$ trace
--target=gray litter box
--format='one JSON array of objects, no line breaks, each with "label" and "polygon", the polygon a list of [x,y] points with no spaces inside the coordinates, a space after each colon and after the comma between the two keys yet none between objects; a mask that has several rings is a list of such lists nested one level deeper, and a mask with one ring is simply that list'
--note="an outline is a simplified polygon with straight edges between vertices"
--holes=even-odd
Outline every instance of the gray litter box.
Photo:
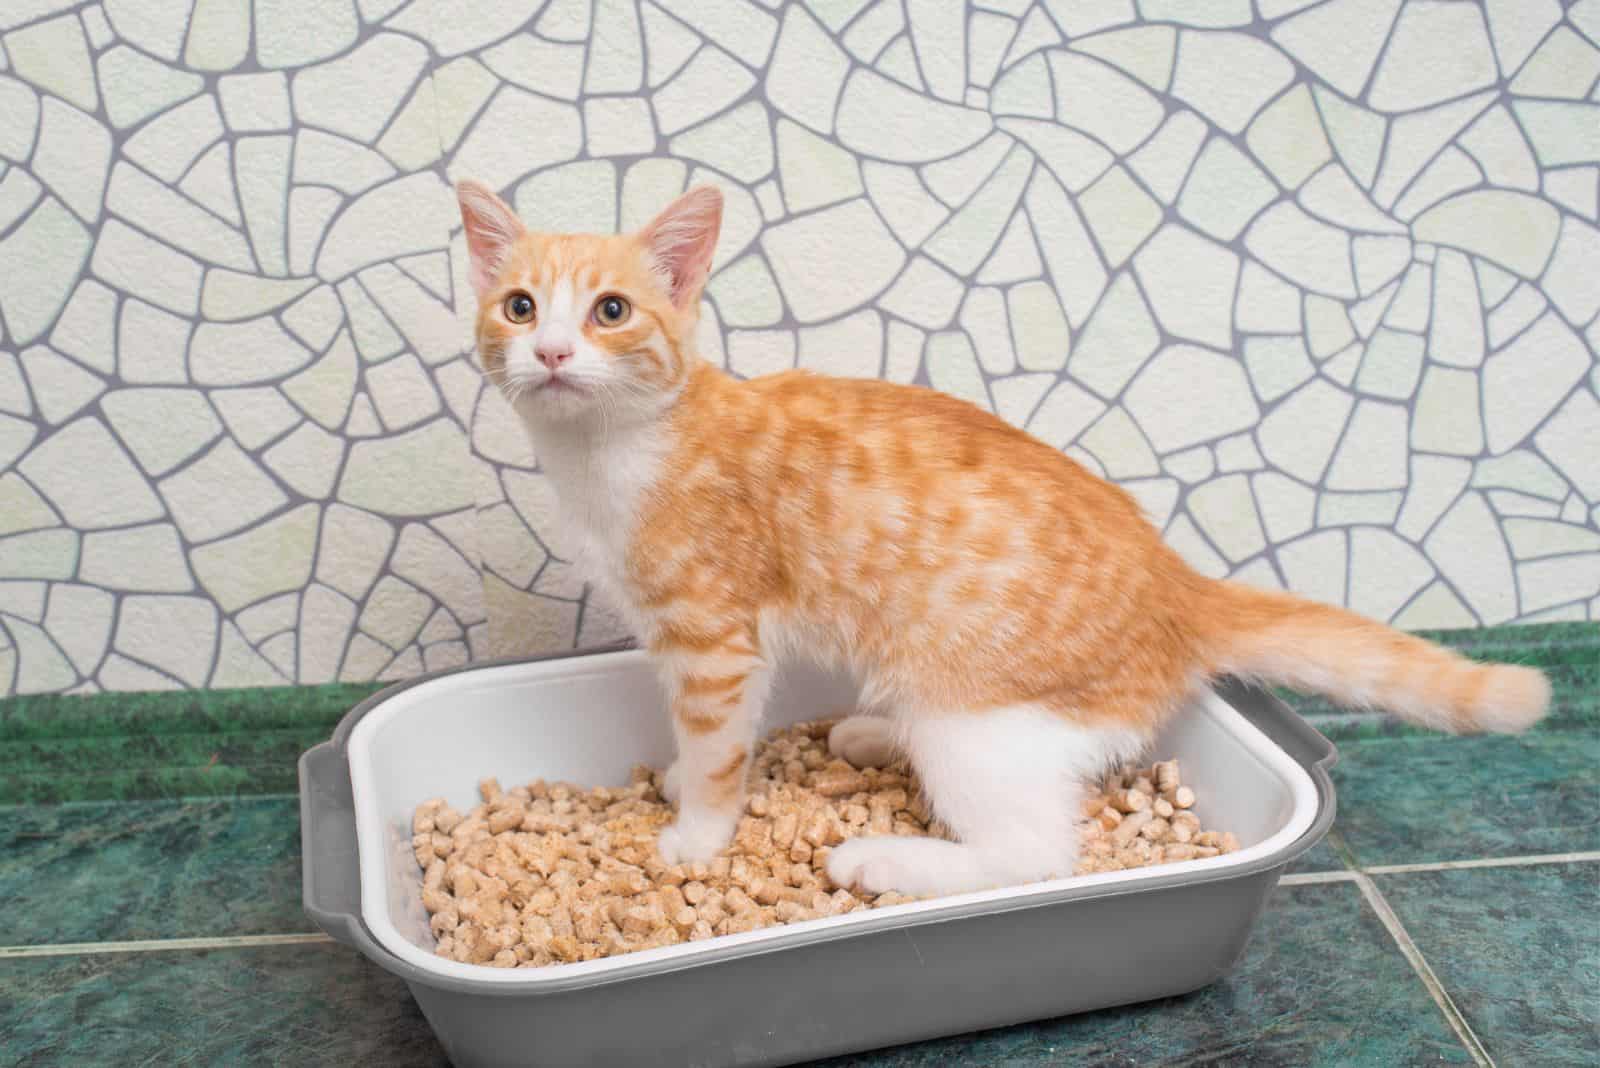
[{"label": "gray litter box", "polygon": [[[477,666],[435,674],[389,688],[346,714],[331,740],[306,751],[299,763],[306,911],[319,927],[405,981],[457,1066],[776,1065],[1185,993],[1223,977],[1239,958],[1259,911],[1287,864],[1317,843],[1334,819],[1333,746],[1272,695],[1231,683],[1172,721],[1152,753],[1179,758],[1205,825],[1235,831],[1244,848],[1226,856],[918,902],[583,963],[504,971],[435,957],[409,838],[414,805],[439,794],[463,811],[476,802],[476,781],[492,774],[508,785],[541,777],[593,784],[622,784],[636,761],[663,766],[674,748],[655,676],[641,651],[617,650]],[[823,716],[853,703],[853,686],[818,670],[783,672],[767,715],[770,727]]]}]

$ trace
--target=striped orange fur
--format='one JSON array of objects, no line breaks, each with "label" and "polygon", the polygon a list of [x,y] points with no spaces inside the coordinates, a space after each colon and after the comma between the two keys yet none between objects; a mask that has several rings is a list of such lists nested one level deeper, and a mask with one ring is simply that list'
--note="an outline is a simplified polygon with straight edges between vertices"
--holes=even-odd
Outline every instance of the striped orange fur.
[{"label": "striped orange fur", "polygon": [[973,405],[924,388],[792,372],[741,382],[695,356],[698,304],[718,235],[721,197],[709,187],[690,190],[639,233],[613,236],[530,233],[489,189],[466,181],[458,187],[478,297],[477,342],[484,369],[516,408],[594,575],[630,618],[661,666],[681,749],[671,777],[680,817],[660,842],[668,859],[705,858],[726,844],[742,806],[742,781],[773,667],[788,655],[845,664],[859,676],[882,742],[910,754],[939,814],[961,841],[853,839],[829,861],[835,880],[912,893],[947,892],[1071,871],[1075,783],[1111,760],[1130,756],[1200,687],[1223,672],[1295,685],[1447,730],[1520,730],[1542,715],[1549,688],[1536,671],[1478,664],[1340,609],[1200,576],[1164,543],[1130,496],[1047,445]]}]

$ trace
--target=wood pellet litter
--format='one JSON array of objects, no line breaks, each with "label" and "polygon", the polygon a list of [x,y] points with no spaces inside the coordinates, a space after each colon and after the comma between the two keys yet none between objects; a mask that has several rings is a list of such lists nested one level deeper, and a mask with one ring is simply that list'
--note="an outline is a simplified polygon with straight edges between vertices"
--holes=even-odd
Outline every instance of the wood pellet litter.
[{"label": "wood pellet litter", "polygon": [[[662,773],[639,765],[627,787],[587,787],[539,781],[505,790],[494,778],[480,782],[481,803],[463,816],[438,797],[418,805],[413,818],[413,848],[423,875],[422,901],[430,916],[438,955],[458,961],[502,967],[531,967],[586,960],[915,900],[893,892],[872,897],[832,885],[824,867],[830,848],[856,835],[886,834],[949,837],[928,810],[904,764],[859,770],[828,752],[829,719],[783,727],[757,746],[746,810],[730,847],[709,863],[667,866],[655,851],[656,836],[674,817],[661,794]],[[1182,783],[1176,760],[1112,773],[1083,805],[1082,848],[1075,874],[1113,871],[1227,853],[1240,848],[1234,834],[1203,829],[1194,811],[1195,791]]]}]

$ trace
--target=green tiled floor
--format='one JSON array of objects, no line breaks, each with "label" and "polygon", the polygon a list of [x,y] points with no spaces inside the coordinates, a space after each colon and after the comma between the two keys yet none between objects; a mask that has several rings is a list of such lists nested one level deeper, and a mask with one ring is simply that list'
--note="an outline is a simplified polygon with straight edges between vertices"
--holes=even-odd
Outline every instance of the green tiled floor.
[{"label": "green tiled floor", "polygon": [[[1567,624],[1442,636],[1473,655],[1532,663],[1550,672],[1558,697],[1552,719],[1524,738],[1444,738],[1295,699],[1338,747],[1339,821],[1327,840],[1298,862],[1270,901],[1244,959],[1230,977],[1187,997],[839,1059],[830,1066],[1255,1064],[1420,1064],[1585,1065],[1600,1063],[1600,731],[1600,626]],[[444,1064],[443,1057],[404,986],[344,947],[317,940],[301,911],[294,759],[371,687],[343,686],[239,693],[15,699],[0,703],[0,1042],[0,1064]],[[1431,994],[1419,966],[1442,986],[1449,1009]]]},{"label": "green tiled floor", "polygon": [[1334,776],[1342,803],[1338,831],[1358,864],[1367,866],[1600,850],[1600,729],[1588,727],[1546,729],[1515,737],[1499,736],[1447,739],[1421,734],[1341,739],[1331,731],[1342,755]]},{"label": "green tiled floor", "polygon": [[449,1064],[403,985],[341,946],[323,943],[245,949],[68,956],[7,961],[0,966],[0,1059],[4,1064],[81,1066],[142,1065],[245,1066],[412,1066]]},{"label": "green tiled floor", "polygon": [[1373,876],[1374,880],[1490,1055],[1503,1064],[1600,1064],[1600,864],[1593,862],[1536,866],[1415,872]]}]

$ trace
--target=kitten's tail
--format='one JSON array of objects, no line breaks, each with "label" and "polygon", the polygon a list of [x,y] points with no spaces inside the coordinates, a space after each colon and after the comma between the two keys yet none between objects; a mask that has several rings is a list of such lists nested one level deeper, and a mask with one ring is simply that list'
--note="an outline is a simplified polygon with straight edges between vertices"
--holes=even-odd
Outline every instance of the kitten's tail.
[{"label": "kitten's tail", "polygon": [[1439,646],[1388,627],[1354,613],[1287,594],[1221,581],[1209,584],[1203,608],[1211,665],[1216,674],[1230,674],[1320,694],[1347,706],[1382,708],[1419,725],[1450,732],[1518,732],[1530,726],[1544,716],[1550,697],[1550,684],[1539,671],[1521,666],[1475,663]]}]

